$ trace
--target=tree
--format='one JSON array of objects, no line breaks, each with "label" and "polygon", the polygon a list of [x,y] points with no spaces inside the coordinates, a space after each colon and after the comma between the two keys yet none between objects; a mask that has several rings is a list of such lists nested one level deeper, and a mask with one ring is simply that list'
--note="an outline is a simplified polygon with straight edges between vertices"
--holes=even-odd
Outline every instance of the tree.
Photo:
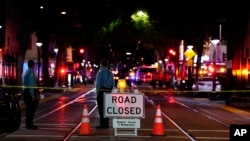
[{"label": "tree", "polygon": [[[35,2],[31,0],[26,0],[28,1],[12,1],[16,3],[13,5],[18,5],[17,9],[12,9],[12,12],[14,12],[18,15],[20,23],[18,26],[20,27],[19,38],[19,49],[16,55],[17,55],[17,64],[16,69],[17,67],[16,73],[17,71],[17,85],[22,85],[22,81],[23,65],[25,56],[29,43],[30,39],[30,35],[34,32],[36,24],[35,23],[36,18],[30,13],[35,12],[33,5]],[[13,8],[15,7],[10,7]]]}]

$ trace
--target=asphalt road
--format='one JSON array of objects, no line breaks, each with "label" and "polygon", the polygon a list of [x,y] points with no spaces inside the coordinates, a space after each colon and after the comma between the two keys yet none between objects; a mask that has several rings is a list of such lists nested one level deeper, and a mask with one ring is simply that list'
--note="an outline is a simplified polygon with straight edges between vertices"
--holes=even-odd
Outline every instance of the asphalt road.
[{"label": "asphalt road", "polygon": [[[176,95],[172,89],[168,89],[154,90],[146,85],[139,86],[139,93],[142,92],[144,96],[144,101],[138,101],[137,103],[144,102],[144,117],[136,118],[119,117],[119,118],[110,118],[110,129],[95,129],[99,122],[99,118],[95,100],[96,96],[95,89],[90,85],[67,89],[69,90],[62,93],[45,93],[45,99],[42,99],[36,114],[35,123],[39,126],[39,130],[28,130],[24,128],[24,124],[25,118],[23,113],[22,118],[22,123],[20,129],[12,133],[1,135],[0,141],[12,141],[17,140],[29,141],[33,140],[40,141],[56,141],[67,140],[71,141],[84,140],[102,141],[117,140],[134,140],[138,141],[142,140],[161,141],[165,140],[176,141],[195,140],[210,141],[219,140],[226,141],[230,140],[229,131],[231,124],[245,124],[250,123],[250,112],[228,106],[227,107],[223,101],[211,101],[205,98],[195,98]],[[132,123],[136,122],[136,124],[131,125],[132,127],[138,124],[138,119],[140,124],[139,128],[113,128],[113,120],[117,122],[117,119],[121,122],[128,122]],[[82,123],[84,112],[84,105],[88,105],[88,120],[87,125]],[[82,133],[82,128],[81,127],[89,129],[90,133],[88,131],[85,136]],[[131,89],[124,93],[130,93],[134,94]],[[126,123],[121,126],[131,126]],[[158,121],[161,121],[159,125]]]}]

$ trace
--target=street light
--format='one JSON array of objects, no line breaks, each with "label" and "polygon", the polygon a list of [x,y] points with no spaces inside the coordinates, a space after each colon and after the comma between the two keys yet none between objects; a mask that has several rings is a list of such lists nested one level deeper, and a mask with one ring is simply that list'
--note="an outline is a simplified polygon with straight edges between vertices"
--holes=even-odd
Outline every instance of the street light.
[{"label": "street light", "polygon": [[59,50],[58,48],[54,48],[54,52],[56,53],[56,58],[57,56],[57,54]]},{"label": "street light", "polygon": [[[168,65],[170,63],[174,65],[173,66],[171,69],[171,80],[172,78],[171,82],[174,87],[175,85],[175,83],[174,82],[176,78],[176,70],[177,64],[176,66],[177,62],[176,57],[175,58],[176,52],[176,51],[172,49],[169,50],[168,61]],[[172,57],[172,63],[169,61],[171,61],[170,57],[171,59]],[[168,67],[169,69],[169,66]]]},{"label": "street light", "polygon": [[38,78],[37,85],[40,86],[40,68],[41,64],[40,59],[40,49],[42,45],[42,43],[40,42],[36,42],[37,49],[38,57]]},{"label": "street light", "polygon": [[212,91],[215,91],[216,87],[216,82],[215,84],[216,76],[216,60],[217,56],[216,58],[217,55],[217,51],[216,53],[217,50],[216,51],[217,46],[217,44],[221,41],[218,39],[215,39],[211,40],[211,42],[213,46],[213,66],[214,70],[213,75],[213,84]]},{"label": "street light", "polygon": [[[56,53],[55,63],[56,62],[56,70],[54,72],[54,78],[56,75],[57,70],[56,72],[57,68],[58,70],[58,65],[57,64],[58,64],[57,60],[57,56],[59,49],[58,48],[54,48],[54,52]],[[58,80],[59,74],[57,72],[56,82],[55,83],[55,87],[58,87]]]}]

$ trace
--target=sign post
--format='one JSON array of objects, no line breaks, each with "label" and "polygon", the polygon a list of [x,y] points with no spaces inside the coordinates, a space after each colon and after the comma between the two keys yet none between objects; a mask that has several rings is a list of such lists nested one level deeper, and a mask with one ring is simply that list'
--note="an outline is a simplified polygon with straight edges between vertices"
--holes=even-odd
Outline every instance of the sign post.
[{"label": "sign post", "polygon": [[[140,128],[140,119],[138,118],[144,118],[145,114],[144,95],[143,93],[105,93],[104,96],[104,116],[113,118],[113,125],[115,132],[115,136],[120,135],[133,135],[137,136],[137,128]],[[125,132],[119,133],[118,132],[117,128],[122,129],[134,129],[132,133]]]}]

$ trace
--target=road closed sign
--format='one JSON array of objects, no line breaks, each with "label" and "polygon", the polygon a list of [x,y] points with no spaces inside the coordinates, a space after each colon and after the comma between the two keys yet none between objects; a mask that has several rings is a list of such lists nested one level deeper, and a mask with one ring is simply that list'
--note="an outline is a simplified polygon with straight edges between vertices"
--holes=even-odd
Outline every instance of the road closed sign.
[{"label": "road closed sign", "polygon": [[104,96],[104,116],[107,117],[126,117],[143,118],[144,116],[145,111],[144,108],[144,94],[136,93],[137,94],[131,93],[105,93]]}]

